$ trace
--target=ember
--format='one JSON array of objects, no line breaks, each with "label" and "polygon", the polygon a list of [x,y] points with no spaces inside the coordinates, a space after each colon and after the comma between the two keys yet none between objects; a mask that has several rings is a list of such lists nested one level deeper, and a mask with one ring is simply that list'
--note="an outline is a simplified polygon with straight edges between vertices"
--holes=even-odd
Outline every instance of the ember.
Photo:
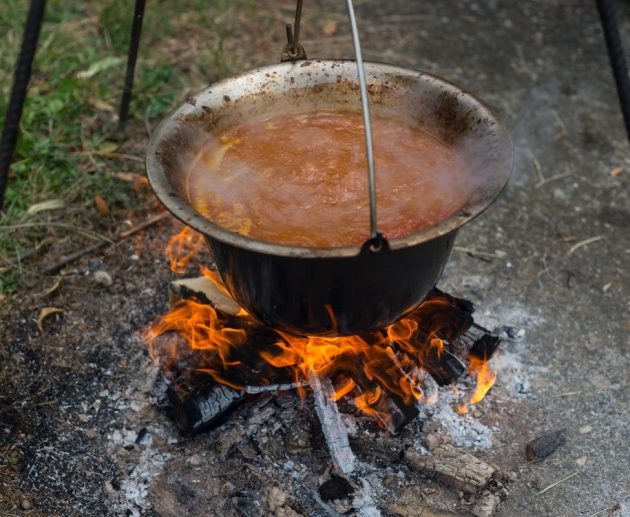
[{"label": "ember", "polygon": [[[213,295],[206,296],[193,289],[189,298],[181,300],[147,332],[147,340],[153,357],[165,372],[184,372],[184,378],[201,373],[209,375],[217,383],[243,393],[252,387],[272,389],[279,384],[296,386],[303,398],[315,378],[331,378],[334,388],[332,401],[347,401],[359,412],[372,418],[380,425],[396,434],[417,412],[417,404],[433,404],[437,398],[437,390],[430,388],[433,381],[442,386],[454,382],[467,370],[456,354],[454,343],[471,328],[473,307],[469,302],[455,298],[436,289],[414,310],[402,319],[384,329],[359,335],[336,337],[305,337],[292,335],[271,328],[255,320],[242,309],[231,312],[214,307]],[[495,381],[496,373],[491,370],[488,360],[499,345],[499,339],[484,333],[471,347],[468,356],[468,374],[478,382],[469,402],[475,404],[482,400]],[[197,251],[201,240],[186,227],[181,233],[170,239],[167,251],[173,271],[181,272]],[[202,268],[203,275],[222,296],[229,296],[216,273],[210,269]],[[157,337],[176,332],[186,343],[188,351],[177,345],[165,346]],[[468,406],[462,405],[457,411],[466,412]]]}]

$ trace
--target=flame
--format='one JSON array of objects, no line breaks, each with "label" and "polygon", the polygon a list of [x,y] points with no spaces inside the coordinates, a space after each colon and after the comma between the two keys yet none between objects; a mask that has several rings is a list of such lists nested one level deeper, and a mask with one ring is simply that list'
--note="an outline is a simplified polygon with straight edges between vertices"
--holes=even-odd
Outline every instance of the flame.
[{"label": "flame", "polygon": [[178,273],[184,272],[187,264],[196,256],[203,246],[203,235],[193,230],[189,227],[185,226],[179,233],[172,236],[167,243],[166,252],[169,259],[171,271]]},{"label": "flame", "polygon": [[[221,315],[209,304],[203,304],[193,300],[183,300],[175,305],[171,311],[159,318],[158,322],[144,335],[148,344],[151,357],[155,360],[157,355],[156,340],[159,336],[172,332],[176,332],[183,338],[190,349],[202,351],[219,360],[220,367],[224,370],[238,366],[242,363],[232,357],[235,348],[245,343],[247,339],[246,329],[231,327],[227,318]],[[217,368],[200,368],[197,370],[210,374],[218,382],[240,389],[241,386],[227,380]],[[177,352],[174,346],[168,353],[167,364],[176,360],[174,356]]]},{"label": "flame", "polygon": [[[234,315],[217,311],[210,305],[191,300],[180,301],[145,334],[152,357],[177,363],[181,349],[174,345],[165,353],[157,337],[176,333],[182,337],[189,350],[202,355],[193,368],[213,377],[216,381],[240,390],[246,382],[243,371],[248,369],[256,375],[256,382],[272,382],[264,376],[271,371],[289,373],[297,385],[301,396],[305,397],[309,377],[314,375],[331,378],[335,384],[333,400],[347,398],[362,413],[371,417],[384,426],[389,425],[394,398],[407,405],[436,403],[439,387],[424,368],[445,352],[445,339],[452,340],[468,328],[471,323],[464,317],[450,326],[447,317],[455,299],[439,292],[400,320],[382,330],[361,335],[337,337],[296,336],[264,327],[243,310]],[[168,241],[167,249],[172,271],[182,272],[199,251],[203,243],[203,236],[186,227]],[[497,378],[486,361],[470,356],[468,372],[477,382],[470,403],[479,403]],[[200,266],[203,276],[212,282],[222,295],[231,296],[216,271]],[[265,343],[250,339],[264,328]],[[331,308],[327,306],[333,329],[338,327]],[[455,408],[461,415],[469,411],[465,404]]]},{"label": "flame", "polygon": [[472,356],[469,359],[468,371],[471,376],[475,377],[476,381],[476,386],[473,395],[472,395],[469,403],[476,404],[482,400],[490,389],[495,383],[497,375],[496,371],[492,370],[488,360],[482,359]]}]

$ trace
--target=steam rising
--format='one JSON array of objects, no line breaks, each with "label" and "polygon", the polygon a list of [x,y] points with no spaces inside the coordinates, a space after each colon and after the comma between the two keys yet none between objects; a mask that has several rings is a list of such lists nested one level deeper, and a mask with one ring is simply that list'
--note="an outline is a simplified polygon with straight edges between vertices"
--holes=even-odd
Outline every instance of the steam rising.
[{"label": "steam rising", "polygon": [[[261,121],[250,122],[229,130],[219,136],[209,135],[201,150],[189,163],[188,196],[195,209],[216,223],[231,231],[266,241],[302,246],[329,247],[360,244],[369,237],[369,204],[362,122],[358,113],[322,111],[275,117]],[[374,131],[379,229],[389,238],[407,235],[443,221],[467,203],[473,190],[486,180],[471,174],[470,167],[483,170],[478,161],[483,158],[467,149],[472,141],[465,140],[454,149],[422,129],[414,127],[400,119],[375,115],[372,122]]]}]

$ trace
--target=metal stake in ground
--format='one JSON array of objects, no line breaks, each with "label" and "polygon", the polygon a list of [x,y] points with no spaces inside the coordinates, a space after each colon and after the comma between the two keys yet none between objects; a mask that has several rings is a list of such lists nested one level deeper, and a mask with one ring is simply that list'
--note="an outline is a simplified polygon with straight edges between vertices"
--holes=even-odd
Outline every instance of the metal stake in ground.
[{"label": "metal stake in ground", "polygon": [[597,0],[597,4],[601,20],[611,65],[619,99],[623,115],[628,138],[630,139],[630,79],[628,75],[628,69],[619,31],[616,12],[616,0]]},{"label": "metal stake in ground", "polygon": [[2,209],[8,178],[9,170],[17,139],[18,130],[28,85],[31,75],[32,66],[45,10],[46,0],[31,0],[20,52],[15,68],[13,85],[5,119],[4,127],[0,144],[0,210]]},{"label": "metal stake in ground", "polygon": [[129,46],[126,73],[123,92],[119,112],[119,121],[118,130],[120,134],[124,131],[128,117],[130,100],[132,93],[135,70],[142,29],[145,6],[145,0],[136,0],[130,42]]}]

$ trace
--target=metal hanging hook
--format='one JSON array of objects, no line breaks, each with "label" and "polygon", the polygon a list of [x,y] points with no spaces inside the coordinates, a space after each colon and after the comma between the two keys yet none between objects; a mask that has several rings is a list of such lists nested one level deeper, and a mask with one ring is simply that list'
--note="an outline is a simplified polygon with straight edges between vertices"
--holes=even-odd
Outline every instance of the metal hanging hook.
[{"label": "metal hanging hook", "polygon": [[304,48],[299,42],[301,23],[303,0],[297,0],[295,16],[295,21],[293,27],[289,24],[286,25],[287,43],[283,48],[281,59],[282,62],[289,61],[305,60],[307,57]]},{"label": "metal hanging hook", "polygon": [[370,206],[370,229],[371,241],[369,245],[369,250],[373,252],[380,251],[384,243],[384,239],[377,226],[377,209],[375,175],[373,145],[366,78],[357,24],[352,0],[347,0],[347,7],[351,28],[358,73],[363,118],[368,171],[369,196]]}]

